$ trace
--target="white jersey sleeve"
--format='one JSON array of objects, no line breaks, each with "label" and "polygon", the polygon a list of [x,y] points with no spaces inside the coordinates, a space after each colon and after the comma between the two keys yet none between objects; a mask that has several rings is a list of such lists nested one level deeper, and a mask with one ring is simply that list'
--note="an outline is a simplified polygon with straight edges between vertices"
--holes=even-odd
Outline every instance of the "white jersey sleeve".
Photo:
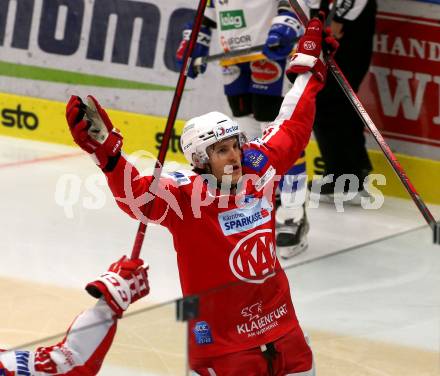
[{"label": "white jersey sleeve", "polygon": [[279,176],[283,176],[292,166],[293,162],[297,160],[308,144],[312,131],[316,109],[316,96],[325,84],[319,80],[311,72],[307,72],[298,75],[292,87],[284,98],[277,118],[264,129],[262,139],[252,140],[249,145],[253,148],[257,149],[264,153],[270,161]]},{"label": "white jersey sleeve", "polygon": [[0,353],[0,376],[32,376],[55,375],[80,375],[89,376],[96,375],[101,367],[104,358],[113,340],[116,329],[116,317],[104,300],[99,300],[95,306],[79,315],[72,324],[63,341],[53,346],[39,348],[35,351],[5,351]]}]

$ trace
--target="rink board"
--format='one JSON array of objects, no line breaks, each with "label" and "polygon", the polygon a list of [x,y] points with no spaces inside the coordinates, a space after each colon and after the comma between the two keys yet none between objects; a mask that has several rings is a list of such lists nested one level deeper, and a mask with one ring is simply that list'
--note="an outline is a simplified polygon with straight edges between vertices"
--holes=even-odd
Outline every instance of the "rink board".
[{"label": "rink board", "polygon": [[[0,134],[8,136],[40,141],[70,145],[74,144],[65,119],[65,103],[36,98],[0,93]],[[132,113],[113,110],[109,110],[108,113],[114,124],[122,133],[124,137],[124,152],[131,153],[142,150],[152,153],[156,156],[161,143],[166,122],[166,118]],[[170,139],[170,148],[168,154],[168,159],[180,162],[185,162],[184,156],[180,151],[179,138],[175,136]],[[175,125],[176,134],[180,135],[184,122],[178,120]]]},{"label": "rink board", "polygon": [[[74,145],[65,120],[65,103],[58,102],[35,98],[0,93],[0,134],[14,137],[70,145]],[[156,156],[161,143],[166,122],[165,118],[113,110],[108,110],[109,114],[117,128],[119,128],[124,136],[124,150],[128,153],[143,150]],[[440,205],[440,196],[435,182],[440,181],[440,162],[401,154],[397,154],[398,159],[402,165],[421,196],[428,202]],[[375,168],[374,173],[385,174],[387,185],[379,187],[385,195],[408,198],[408,195],[381,152],[376,150],[370,150],[370,157]],[[186,162],[180,148],[180,135],[184,124],[183,120],[177,120],[175,130],[171,139],[167,159],[182,163]],[[310,176],[321,173],[320,164],[320,157],[316,142],[312,140],[307,149],[307,155],[308,171]]]}]

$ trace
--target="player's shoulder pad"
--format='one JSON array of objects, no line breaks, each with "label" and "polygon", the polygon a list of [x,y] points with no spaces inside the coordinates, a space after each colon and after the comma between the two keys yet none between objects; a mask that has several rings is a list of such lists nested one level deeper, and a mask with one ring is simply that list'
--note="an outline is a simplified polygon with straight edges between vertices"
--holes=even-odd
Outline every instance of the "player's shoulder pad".
[{"label": "player's shoulder pad", "polygon": [[177,183],[178,186],[181,186],[191,184],[192,180],[191,181],[191,177],[198,175],[192,171],[186,170],[178,170],[176,171],[163,173],[162,177],[170,179]]}]

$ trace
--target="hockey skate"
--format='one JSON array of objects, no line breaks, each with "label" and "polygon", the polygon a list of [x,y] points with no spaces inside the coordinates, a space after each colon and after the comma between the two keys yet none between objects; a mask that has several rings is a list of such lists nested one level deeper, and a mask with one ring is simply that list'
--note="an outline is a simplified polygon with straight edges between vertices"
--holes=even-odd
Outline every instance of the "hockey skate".
[{"label": "hockey skate", "polygon": [[295,218],[289,218],[285,216],[286,209],[279,207],[276,214],[276,243],[279,256],[284,259],[289,259],[305,251],[308,246],[307,235],[309,231],[309,223],[306,216],[305,209],[299,220],[295,220]]}]

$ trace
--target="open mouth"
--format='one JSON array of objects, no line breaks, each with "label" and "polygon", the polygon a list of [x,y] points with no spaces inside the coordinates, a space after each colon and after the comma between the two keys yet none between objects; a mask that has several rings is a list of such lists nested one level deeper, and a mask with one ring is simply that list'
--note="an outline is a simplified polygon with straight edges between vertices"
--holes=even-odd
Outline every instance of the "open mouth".
[{"label": "open mouth", "polygon": [[233,165],[226,165],[224,168],[224,173],[227,174],[233,174],[235,172],[239,171],[241,168],[240,164],[237,164]]}]

